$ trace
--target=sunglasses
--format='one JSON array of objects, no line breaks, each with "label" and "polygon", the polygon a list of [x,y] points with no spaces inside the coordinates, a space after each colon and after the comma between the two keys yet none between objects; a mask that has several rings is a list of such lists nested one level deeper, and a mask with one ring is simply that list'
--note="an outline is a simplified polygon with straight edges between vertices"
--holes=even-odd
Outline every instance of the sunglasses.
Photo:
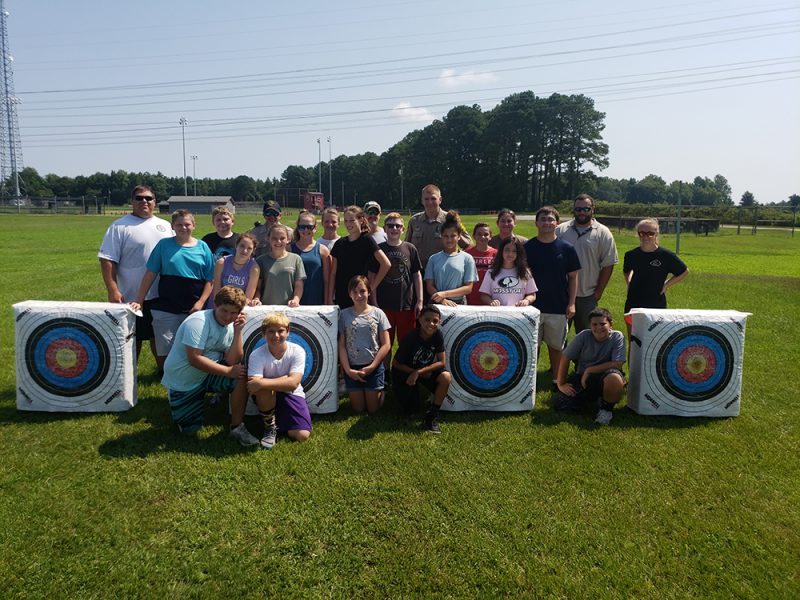
[{"label": "sunglasses", "polygon": [[654,238],[657,234],[656,232],[650,231],[639,231],[637,235],[641,238]]},{"label": "sunglasses", "polygon": [[308,230],[313,230],[315,227],[315,225],[307,224],[299,224],[298,226],[297,224],[297,229],[301,231]]},{"label": "sunglasses", "polygon": [[572,210],[577,213],[578,213],[582,212],[587,213],[592,211],[592,207],[576,207]]},{"label": "sunglasses", "polygon": [[138,195],[134,196],[135,200],[143,202],[148,202],[153,201],[156,199],[152,196],[142,195]]},{"label": "sunglasses", "polygon": [[281,213],[279,213],[275,211],[268,211],[264,213],[265,218],[266,217],[271,217],[276,218],[274,217],[279,217]]},{"label": "sunglasses", "polygon": [[403,224],[395,223],[388,223],[384,225],[385,228],[394,229],[401,229],[403,228]]}]

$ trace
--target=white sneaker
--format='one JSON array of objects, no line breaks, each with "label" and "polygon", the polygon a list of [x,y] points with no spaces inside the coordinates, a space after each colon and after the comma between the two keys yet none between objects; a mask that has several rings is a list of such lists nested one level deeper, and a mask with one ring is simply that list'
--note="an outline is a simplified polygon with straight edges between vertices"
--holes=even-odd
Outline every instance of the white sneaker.
[{"label": "white sneaker", "polygon": [[271,449],[276,444],[277,434],[277,429],[274,425],[265,429],[264,434],[260,441],[260,444],[263,449]]},{"label": "white sneaker", "polygon": [[613,415],[611,411],[604,409],[599,409],[595,419],[595,423],[602,425],[607,425],[612,421]]},{"label": "white sneaker", "polygon": [[230,430],[230,437],[238,441],[243,446],[251,446],[259,444],[259,439],[252,435],[245,426],[243,422],[238,426]]}]

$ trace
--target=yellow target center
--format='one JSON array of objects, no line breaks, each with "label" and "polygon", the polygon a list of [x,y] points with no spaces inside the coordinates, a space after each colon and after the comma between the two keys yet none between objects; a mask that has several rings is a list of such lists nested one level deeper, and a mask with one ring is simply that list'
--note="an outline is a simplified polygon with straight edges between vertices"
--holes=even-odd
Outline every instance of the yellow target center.
[{"label": "yellow target center", "polygon": [[499,358],[497,354],[493,352],[486,352],[481,355],[480,360],[480,364],[482,368],[487,371],[492,371],[497,368],[499,362]]},{"label": "yellow target center", "polygon": [[68,369],[73,368],[77,363],[77,357],[76,353],[72,350],[67,348],[62,348],[57,351],[56,356],[56,361],[61,368]]},{"label": "yellow target center", "polygon": [[704,372],[706,368],[707,362],[705,358],[701,355],[694,355],[689,358],[687,365],[687,370],[694,375],[698,375]]}]

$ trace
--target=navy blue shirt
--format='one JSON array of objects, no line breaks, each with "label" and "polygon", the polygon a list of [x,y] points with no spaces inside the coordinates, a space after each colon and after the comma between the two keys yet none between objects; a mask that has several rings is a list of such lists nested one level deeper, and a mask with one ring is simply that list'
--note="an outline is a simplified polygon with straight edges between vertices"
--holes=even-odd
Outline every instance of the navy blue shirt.
[{"label": "navy blue shirt", "polygon": [[577,253],[573,245],[559,238],[549,243],[540,242],[537,238],[533,238],[524,244],[528,264],[538,288],[536,299],[533,305],[543,313],[552,314],[565,314],[568,303],[568,273],[580,270],[581,266]]}]

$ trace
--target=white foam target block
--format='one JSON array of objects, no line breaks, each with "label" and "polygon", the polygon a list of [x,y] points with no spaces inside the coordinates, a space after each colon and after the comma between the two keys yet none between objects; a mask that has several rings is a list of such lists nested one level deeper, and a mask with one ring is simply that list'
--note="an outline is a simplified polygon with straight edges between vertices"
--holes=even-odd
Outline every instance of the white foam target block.
[{"label": "white foam target block", "polygon": [[717,417],[739,416],[740,410],[741,386],[746,317],[750,314],[731,310],[637,309],[628,312],[632,327],[630,346],[630,373],[628,388],[628,406],[639,414]]},{"label": "white foam target block", "polygon": [[455,308],[439,306],[442,313],[441,328],[445,342],[447,369],[452,374],[452,384],[441,409],[449,411],[525,411],[533,409],[535,394],[538,326],[540,313],[537,308],[459,306]]},{"label": "white foam target block", "polygon": [[[245,360],[248,361],[251,352],[265,343],[260,331],[261,322],[266,315],[273,312],[285,313],[290,321],[290,332],[288,340],[302,346],[306,354],[306,364],[302,384],[310,412],[315,415],[335,412],[338,408],[337,378],[338,370],[338,353],[337,342],[339,311],[338,306],[308,306],[289,308],[285,305],[249,307],[244,310],[247,318],[243,333]],[[253,415],[258,414],[258,410],[251,398],[247,403],[246,414]]]},{"label": "white foam target block", "polygon": [[17,408],[21,410],[53,412],[103,412],[128,410],[137,404],[137,379],[135,341],[135,314],[124,304],[80,302],[27,301],[13,305],[15,321]]}]

